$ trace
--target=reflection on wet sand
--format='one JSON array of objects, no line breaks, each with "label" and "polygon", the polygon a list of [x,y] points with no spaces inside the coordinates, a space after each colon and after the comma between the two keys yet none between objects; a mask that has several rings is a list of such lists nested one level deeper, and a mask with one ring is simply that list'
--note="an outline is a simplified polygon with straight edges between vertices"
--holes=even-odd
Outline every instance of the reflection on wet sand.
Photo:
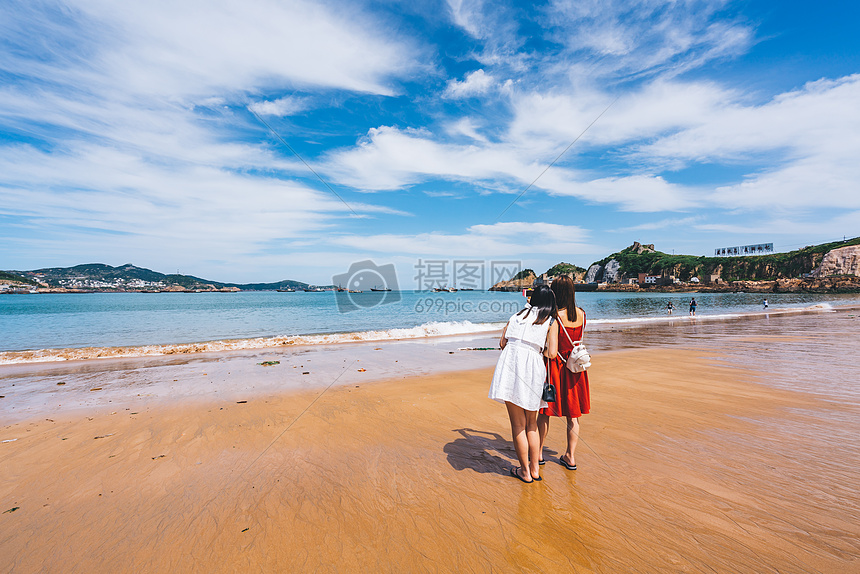
[{"label": "reflection on wet sand", "polygon": [[[38,418],[1,428],[0,454],[0,571],[129,571],[170,572],[303,571],[634,572],[846,572],[858,571],[860,494],[856,468],[860,458],[860,420],[855,377],[828,395],[846,364],[844,349],[858,348],[856,324],[846,313],[769,322],[765,319],[719,327],[691,325],[682,333],[645,330],[591,337],[593,412],[583,418],[576,472],[554,463],[564,443],[564,425],[551,425],[542,482],[526,485],[506,474],[515,461],[505,409],[486,398],[490,368],[340,385],[261,394],[239,405],[234,398],[144,405],[140,411],[117,405],[115,414]],[[799,350],[820,362],[796,382]],[[605,351],[617,340],[622,350]]]}]

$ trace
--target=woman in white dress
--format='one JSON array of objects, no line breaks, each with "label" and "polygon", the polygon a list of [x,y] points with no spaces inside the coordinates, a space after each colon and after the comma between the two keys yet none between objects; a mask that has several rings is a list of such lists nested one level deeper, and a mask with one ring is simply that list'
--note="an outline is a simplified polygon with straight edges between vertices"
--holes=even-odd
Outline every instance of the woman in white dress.
[{"label": "woman in white dress", "polygon": [[521,466],[510,470],[513,476],[528,484],[539,479],[540,440],[537,424],[537,412],[548,405],[541,399],[546,373],[544,357],[556,358],[558,345],[558,334],[557,311],[554,294],[548,286],[541,285],[535,288],[526,308],[511,317],[501,335],[500,344],[502,351],[497,364],[488,397],[505,404],[510,418],[514,446]]}]

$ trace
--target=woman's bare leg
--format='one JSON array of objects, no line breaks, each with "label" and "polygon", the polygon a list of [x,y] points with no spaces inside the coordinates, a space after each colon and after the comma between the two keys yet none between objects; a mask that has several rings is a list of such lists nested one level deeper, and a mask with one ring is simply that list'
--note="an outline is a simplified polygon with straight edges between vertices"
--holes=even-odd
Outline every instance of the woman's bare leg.
[{"label": "woman's bare leg", "polygon": [[537,411],[524,411],[526,419],[526,433],[529,461],[529,470],[533,479],[539,479],[539,463],[541,452],[541,447],[540,436],[538,431],[537,416]]},{"label": "woman's bare leg", "polygon": [[516,453],[522,470],[518,471],[523,479],[530,478],[529,452],[530,448],[529,441],[527,437],[527,411],[520,407],[510,402],[505,402],[507,409],[511,425],[512,437]]},{"label": "woman's bare leg", "polygon": [[580,429],[578,418],[571,417],[567,417],[567,449],[563,457],[566,457],[569,464],[574,466],[575,464],[574,452],[577,446]]},{"label": "woman's bare leg", "polygon": [[549,416],[541,413],[537,414],[537,425],[539,434],[540,446],[539,451],[540,455],[538,458],[542,460],[542,456],[545,439],[548,433],[550,418]]}]

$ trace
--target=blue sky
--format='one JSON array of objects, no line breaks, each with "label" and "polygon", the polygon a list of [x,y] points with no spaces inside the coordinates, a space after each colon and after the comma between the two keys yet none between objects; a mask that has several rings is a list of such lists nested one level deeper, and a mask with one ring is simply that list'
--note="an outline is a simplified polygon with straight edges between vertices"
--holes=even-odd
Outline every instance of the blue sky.
[{"label": "blue sky", "polygon": [[[773,241],[778,252],[860,233],[860,53],[856,31],[860,8],[855,2],[604,0],[525,3],[496,1],[398,2],[159,1],[124,3],[101,0],[12,2],[4,2],[0,36],[0,268],[18,270],[96,262],[135,265],[226,281],[273,281],[288,278],[323,284],[361,259],[397,265],[401,286],[412,287],[417,260],[519,260],[540,272],[561,260],[584,266],[635,241],[654,243],[660,251],[710,255],[718,247]],[[328,183],[332,193],[254,114],[268,124]],[[590,129],[511,206],[512,202],[599,116]]]}]

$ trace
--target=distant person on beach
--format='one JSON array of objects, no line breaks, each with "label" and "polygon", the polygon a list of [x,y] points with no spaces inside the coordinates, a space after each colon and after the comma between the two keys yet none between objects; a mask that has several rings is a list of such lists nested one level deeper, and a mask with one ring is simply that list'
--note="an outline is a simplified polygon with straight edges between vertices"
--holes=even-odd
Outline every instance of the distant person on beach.
[{"label": "distant person on beach", "polygon": [[691,316],[695,316],[696,314],[697,303],[694,297],[693,299],[692,297],[689,308],[689,313]]},{"label": "distant person on beach", "polygon": [[[552,281],[551,288],[555,295],[558,308],[559,329],[558,340],[558,356],[548,360],[550,382],[557,387],[557,400],[541,410],[537,417],[538,429],[540,437],[540,450],[542,456],[544,442],[549,428],[550,417],[565,417],[567,422],[567,444],[565,452],[558,459],[559,463],[569,470],[577,470],[574,453],[580,433],[579,416],[590,413],[590,396],[588,374],[584,371],[575,374],[566,367],[566,360],[573,348],[573,342],[582,340],[586,321],[585,312],[576,306],[575,295],[575,285],[569,277],[561,276]],[[540,464],[545,463],[541,455]]]},{"label": "distant person on beach", "polygon": [[501,355],[498,360],[488,396],[496,401],[505,403],[510,420],[514,445],[520,466],[510,470],[511,475],[526,483],[542,480],[539,474],[540,440],[537,425],[537,411],[548,404],[542,400],[542,392],[547,373],[543,357],[556,358],[558,344],[558,332],[557,311],[554,292],[547,285],[539,285],[534,290],[528,306],[511,317],[503,331],[500,340]]},{"label": "distant person on beach", "polygon": [[763,305],[763,309],[768,309],[768,300],[765,298],[762,303]]},{"label": "distant person on beach", "polygon": [[672,315],[675,307],[674,308],[674,304],[671,302],[670,301],[667,305],[667,313],[668,315]]}]

